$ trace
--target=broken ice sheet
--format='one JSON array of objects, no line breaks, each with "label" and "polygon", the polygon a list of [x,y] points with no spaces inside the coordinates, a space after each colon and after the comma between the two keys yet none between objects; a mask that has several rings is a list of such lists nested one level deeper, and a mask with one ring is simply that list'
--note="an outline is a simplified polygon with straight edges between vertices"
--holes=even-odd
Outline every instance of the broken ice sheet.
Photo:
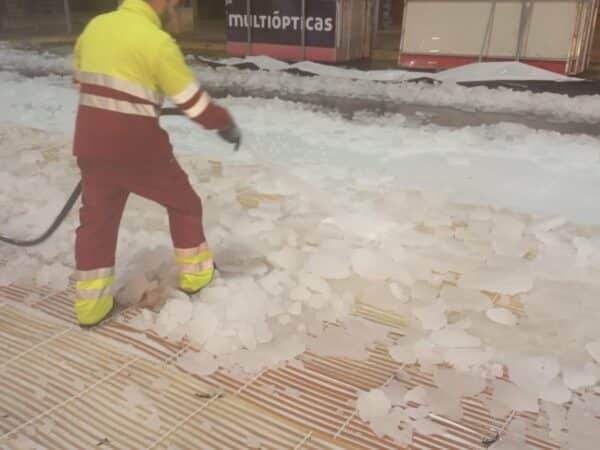
[{"label": "broken ice sheet", "polygon": [[147,309],[142,309],[136,316],[127,323],[127,325],[139,331],[145,331],[150,329],[154,326],[154,322],[155,318],[153,312]]},{"label": "broken ice sheet", "polygon": [[415,350],[415,344],[414,340],[409,342],[403,342],[397,345],[391,346],[388,350],[391,357],[394,361],[404,364],[413,364],[417,362],[417,358]]},{"label": "broken ice sheet", "polygon": [[480,347],[481,343],[481,339],[475,336],[470,335],[462,329],[456,328],[448,328],[450,327],[437,330],[432,332],[429,338],[432,343],[439,347],[446,348],[469,348]]},{"label": "broken ice sheet", "polygon": [[505,308],[491,308],[486,311],[486,317],[492,321],[509,327],[515,326],[518,322],[517,317],[509,310]]},{"label": "broken ice sheet", "polygon": [[460,420],[463,415],[461,400],[461,397],[453,394],[452,392],[439,389],[432,389],[429,393],[429,405],[431,409],[435,414],[443,416],[452,420]]},{"label": "broken ice sheet", "polygon": [[346,255],[339,253],[334,253],[330,252],[325,254],[321,253],[310,255],[305,265],[305,270],[325,279],[343,279],[348,277],[351,275],[350,266],[351,263]]},{"label": "broken ice sheet", "polygon": [[506,363],[511,381],[521,388],[537,396],[553,380],[559,375],[561,367],[558,361],[555,357],[549,356],[538,356],[536,357],[518,357],[507,361]]},{"label": "broken ice sheet", "polygon": [[445,305],[442,301],[438,301],[430,305],[414,307],[413,310],[414,315],[418,318],[421,323],[422,328],[426,330],[438,330],[446,326],[447,320],[445,313]]},{"label": "broken ice sheet", "polygon": [[368,249],[359,249],[354,251],[351,257],[352,267],[354,271],[360,276],[368,280],[377,281],[384,281],[390,278],[394,272],[396,264],[393,259],[382,252]]},{"label": "broken ice sheet", "polygon": [[414,430],[418,433],[425,436],[434,435],[442,435],[445,433],[446,429],[442,426],[438,424],[427,418],[416,420],[413,424]]},{"label": "broken ice sheet", "polygon": [[341,357],[361,360],[365,360],[370,356],[367,347],[373,344],[382,335],[372,334],[367,330],[376,330],[372,327],[367,327],[362,330],[357,326],[353,326],[351,321],[348,324],[340,326],[330,326],[318,337],[309,339],[309,348],[317,354],[322,356]]},{"label": "broken ice sheet", "polygon": [[531,412],[539,412],[538,396],[536,394],[532,394],[511,383],[496,379],[492,380],[493,394],[493,401],[505,406],[507,410],[511,410]]},{"label": "broken ice sheet", "polygon": [[395,380],[393,380],[380,389],[386,394],[386,396],[390,399],[392,406],[397,406],[404,405],[405,402],[404,399],[408,390],[405,385]]},{"label": "broken ice sheet", "polygon": [[371,391],[361,392],[358,397],[356,404],[357,411],[362,420],[366,421],[370,421],[378,417],[385,416],[390,410],[392,405],[390,400],[382,390],[378,389],[372,389]]},{"label": "broken ice sheet", "polygon": [[563,366],[563,380],[567,387],[573,390],[576,390],[581,388],[595,385],[600,379],[600,367],[592,363],[587,363],[582,366],[578,365],[567,364]]},{"label": "broken ice sheet", "polygon": [[501,265],[496,267],[488,266],[482,267],[475,271],[464,274],[458,282],[458,287],[480,291],[484,291],[509,295],[514,295],[530,291],[533,287],[534,278],[530,266],[521,260],[506,258]]},{"label": "broken ice sheet", "polygon": [[405,403],[411,402],[416,403],[420,405],[427,404],[429,396],[428,395],[428,391],[425,387],[421,386],[416,386],[407,392],[404,398]]},{"label": "broken ice sheet", "polygon": [[450,364],[458,370],[467,371],[473,368],[477,368],[486,364],[494,357],[494,350],[490,348],[483,350],[475,348],[452,348],[444,351],[443,356],[444,361]]},{"label": "broken ice sheet", "polygon": [[388,414],[375,417],[370,420],[370,425],[376,435],[380,437],[387,436],[394,440],[397,443],[401,443],[406,439],[405,432],[398,427],[402,426],[407,429],[409,419],[404,409],[400,408],[392,408]]},{"label": "broken ice sheet", "polygon": [[569,389],[562,381],[558,376],[542,389],[540,394],[540,398],[545,401],[550,402],[557,404],[563,404],[570,401],[572,397],[572,393]]},{"label": "broken ice sheet", "polygon": [[574,400],[567,414],[568,428],[568,446],[569,450],[588,450],[597,448],[598,441],[600,440],[600,428],[598,425],[598,420],[585,406],[580,400]]},{"label": "broken ice sheet", "polygon": [[177,359],[177,365],[187,372],[197,375],[204,376],[210,375],[217,371],[220,365],[218,360],[211,354],[207,352],[195,352],[187,351]]},{"label": "broken ice sheet", "polygon": [[478,291],[467,289],[463,289],[449,285],[444,285],[440,294],[440,298],[446,303],[447,310],[452,311],[472,311],[479,312],[484,311],[492,306],[492,302],[490,298],[484,294]]},{"label": "broken ice sheet", "polygon": [[123,388],[123,394],[125,398],[127,408],[132,409],[139,407],[143,407],[148,406],[153,404],[151,400],[138,385],[130,384]]},{"label": "broken ice sheet", "polygon": [[154,329],[160,336],[170,338],[174,340],[180,339],[185,334],[185,324],[191,319],[193,310],[193,305],[188,296],[182,293],[178,293],[176,297],[169,299],[163,307],[157,317]]},{"label": "broken ice sheet", "polygon": [[486,381],[480,377],[459,372],[453,369],[449,369],[436,367],[434,374],[434,381],[439,390],[448,392],[457,397],[464,397],[475,396],[484,390],[486,386]]}]

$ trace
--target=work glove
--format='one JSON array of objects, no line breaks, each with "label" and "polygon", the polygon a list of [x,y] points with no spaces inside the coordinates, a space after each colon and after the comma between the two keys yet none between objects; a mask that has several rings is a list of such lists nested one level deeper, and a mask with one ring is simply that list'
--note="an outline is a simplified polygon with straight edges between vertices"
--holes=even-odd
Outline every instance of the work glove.
[{"label": "work glove", "polygon": [[234,151],[238,151],[241,144],[241,132],[237,125],[232,121],[230,126],[222,130],[218,131],[219,136],[226,141],[234,145]]}]

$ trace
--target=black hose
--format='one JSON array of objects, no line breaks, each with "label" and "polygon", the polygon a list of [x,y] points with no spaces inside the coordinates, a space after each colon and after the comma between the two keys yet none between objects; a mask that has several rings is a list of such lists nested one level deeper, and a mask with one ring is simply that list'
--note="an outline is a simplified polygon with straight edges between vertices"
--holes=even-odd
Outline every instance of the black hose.
[{"label": "black hose", "polygon": [[0,241],[13,245],[21,247],[25,247],[34,246],[44,242],[47,238],[51,236],[64,220],[71,210],[78,198],[81,192],[81,180],[75,188],[62,209],[51,225],[40,237],[30,240],[23,240],[11,239],[0,235]]}]

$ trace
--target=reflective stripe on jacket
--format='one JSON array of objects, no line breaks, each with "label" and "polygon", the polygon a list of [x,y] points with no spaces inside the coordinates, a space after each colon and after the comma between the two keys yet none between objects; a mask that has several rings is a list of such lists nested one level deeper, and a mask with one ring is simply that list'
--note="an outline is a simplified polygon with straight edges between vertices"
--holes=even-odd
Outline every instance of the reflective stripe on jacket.
[{"label": "reflective stripe on jacket", "polygon": [[125,0],[116,11],[98,16],[89,23],[77,41],[74,53],[75,79],[80,85],[80,101],[74,141],[74,152],[76,156],[131,160],[138,158],[162,160],[172,151],[167,134],[160,127],[158,122],[159,110],[166,95],[193,120],[208,129],[225,129],[232,121],[227,111],[213,102],[208,93],[201,88],[178,46],[169,34],[162,30],[160,20],[154,9],[145,0]]}]

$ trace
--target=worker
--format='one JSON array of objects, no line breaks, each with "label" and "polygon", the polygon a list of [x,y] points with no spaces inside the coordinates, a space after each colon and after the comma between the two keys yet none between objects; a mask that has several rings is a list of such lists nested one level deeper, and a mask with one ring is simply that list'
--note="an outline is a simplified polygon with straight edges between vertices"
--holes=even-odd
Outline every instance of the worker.
[{"label": "worker", "polygon": [[203,232],[201,199],[192,188],[185,173],[175,159],[168,135],[159,125],[160,108],[165,95],[195,122],[209,130],[214,130],[237,150],[240,144],[241,133],[228,111],[216,103],[198,83],[173,38],[162,29],[162,23],[175,14],[179,0],[124,0],[117,10],[97,16],[87,26],[76,42],[74,53],[75,81],[79,86],[80,96],[73,145],[82,180],[82,205],[80,211],[80,225],[76,231],[75,253],[76,265],[76,294],[74,309],[81,326],[95,326],[107,317],[115,305],[112,290],[118,232],[123,211],[129,194],[133,193],[156,202],[165,207],[168,213],[171,236],[179,269],[179,289],[191,295],[208,285],[214,276],[213,258]]}]

